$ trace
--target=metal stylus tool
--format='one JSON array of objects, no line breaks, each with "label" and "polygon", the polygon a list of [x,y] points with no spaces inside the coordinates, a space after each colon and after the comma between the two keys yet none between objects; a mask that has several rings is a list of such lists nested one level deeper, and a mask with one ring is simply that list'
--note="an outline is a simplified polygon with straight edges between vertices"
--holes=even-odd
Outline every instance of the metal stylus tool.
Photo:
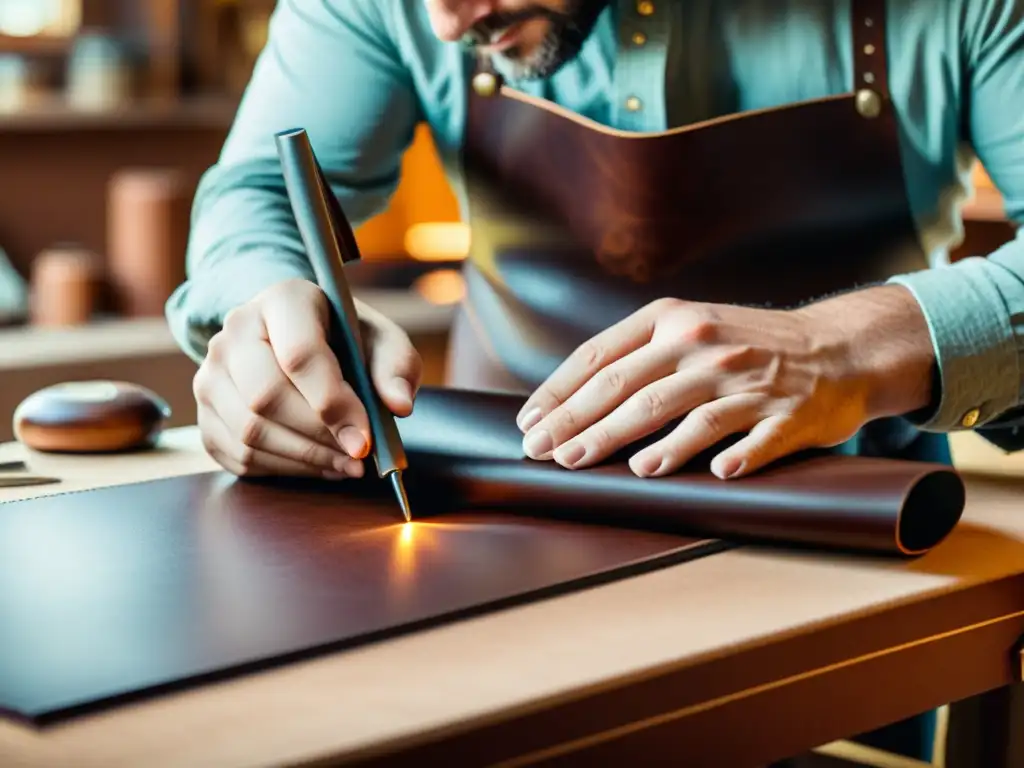
[{"label": "metal stylus tool", "polygon": [[345,273],[344,262],[360,259],[354,234],[338,202],[328,187],[305,130],[300,128],[279,132],[275,137],[286,187],[295,219],[317,279],[331,306],[330,345],[338,359],[346,380],[353,388],[366,409],[371,429],[374,457],[379,477],[390,480],[406,521],[411,521],[411,510],[401,474],[407,467],[407,458],[394,417],[377,393],[369,374],[355,304]]}]

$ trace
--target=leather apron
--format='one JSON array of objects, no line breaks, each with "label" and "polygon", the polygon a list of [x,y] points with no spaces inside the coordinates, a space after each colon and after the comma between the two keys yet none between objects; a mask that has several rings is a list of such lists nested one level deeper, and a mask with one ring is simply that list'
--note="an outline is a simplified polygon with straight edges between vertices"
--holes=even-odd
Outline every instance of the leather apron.
[{"label": "leather apron", "polygon": [[[545,100],[512,89],[484,65],[479,65],[470,90],[462,158],[472,247],[464,269],[466,296],[452,328],[447,375],[449,386],[522,392],[533,390],[577,345],[653,300],[665,296],[701,301],[787,308],[927,266],[905,189],[896,117],[888,91],[884,0],[851,0],[855,81],[851,92],[778,107],[735,114],[655,133],[624,132],[590,121]],[[845,449],[851,452],[949,460],[945,436],[918,432],[902,419],[884,419],[867,426]]]}]

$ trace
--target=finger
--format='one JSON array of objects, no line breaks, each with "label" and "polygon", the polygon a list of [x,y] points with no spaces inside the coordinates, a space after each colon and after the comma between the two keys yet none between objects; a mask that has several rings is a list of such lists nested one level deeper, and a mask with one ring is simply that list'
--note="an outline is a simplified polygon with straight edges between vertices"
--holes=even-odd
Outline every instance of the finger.
[{"label": "finger", "polygon": [[634,473],[642,477],[662,476],[676,471],[698,454],[731,435],[750,429],[762,419],[766,400],[763,394],[740,394],[709,401],[691,410],[676,428],[663,438],[646,447],[630,458],[629,464]]},{"label": "finger", "polygon": [[307,402],[281,369],[268,342],[255,339],[234,345],[226,350],[224,364],[228,376],[236,388],[242,401],[249,411],[295,432],[331,450],[339,456],[347,455],[327,426],[317,417]]},{"label": "finger", "polygon": [[382,320],[372,326],[368,338],[370,375],[375,388],[386,406],[397,416],[408,416],[412,411],[415,395],[421,383],[422,371],[422,360],[405,332],[389,321]]},{"label": "finger", "polygon": [[[655,410],[653,418],[664,417],[664,400],[660,399],[661,391],[652,390],[646,395],[640,395],[649,384],[670,375],[679,359],[671,351],[662,345],[645,345],[599,371],[564,402],[544,417],[525,434],[523,442],[524,452],[533,459],[547,459],[556,449],[564,459],[570,453],[569,464],[581,460],[585,448],[589,457],[591,450],[609,448],[612,437],[620,438],[631,431],[619,416],[612,425],[606,417],[625,403],[630,402],[626,419],[644,417],[646,411]],[[680,379],[674,379],[667,387],[680,384]]]},{"label": "finger", "polygon": [[209,393],[210,408],[227,429],[228,438],[220,440],[220,450],[242,465],[276,473],[293,475],[325,472],[356,476],[362,474],[361,461],[347,456],[249,410],[245,405],[233,381],[226,375],[217,379]]},{"label": "finger", "polygon": [[369,450],[371,435],[366,410],[353,390],[344,379],[337,359],[327,343],[325,325],[313,302],[306,306],[296,303],[268,302],[263,315],[267,338],[281,369],[307,402],[318,419],[327,426],[338,442],[351,457],[364,458]]},{"label": "finger", "polygon": [[210,408],[200,407],[197,412],[197,423],[205,450],[219,465],[232,474],[239,476],[245,474],[245,468],[237,461],[229,456],[226,449],[231,441],[227,428]]},{"label": "finger", "polygon": [[212,409],[206,408],[199,412],[197,422],[204,439],[204,446],[213,459],[227,471],[239,477],[280,476],[301,477],[319,477],[335,480],[350,477],[347,473],[320,469],[316,467],[295,462],[246,446],[233,437],[230,429]]},{"label": "finger", "polygon": [[520,429],[525,432],[535,425],[547,414],[563,403],[587,381],[603,368],[645,345],[651,340],[654,330],[655,312],[640,310],[606,329],[575,349],[537,389],[529,396],[517,416],[517,423]]},{"label": "finger", "polygon": [[560,465],[570,468],[581,468],[595,464],[628,445],[662,428],[666,424],[714,397],[714,383],[702,369],[675,372],[655,379],[649,384],[640,388],[611,412],[557,447],[551,457]]},{"label": "finger", "polygon": [[756,425],[747,435],[719,453],[712,461],[711,468],[712,472],[722,479],[741,477],[763,468],[774,461],[811,445],[809,440],[805,440],[803,431],[798,428],[795,418],[790,414],[768,417]]}]

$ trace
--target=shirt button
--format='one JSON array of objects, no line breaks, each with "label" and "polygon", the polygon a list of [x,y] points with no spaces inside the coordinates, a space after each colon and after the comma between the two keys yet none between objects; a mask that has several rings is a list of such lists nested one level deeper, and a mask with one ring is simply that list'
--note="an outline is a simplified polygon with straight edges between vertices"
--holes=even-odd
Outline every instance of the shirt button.
[{"label": "shirt button", "polygon": [[974,408],[965,413],[961,420],[962,427],[971,428],[975,426],[979,420],[980,416],[980,411],[978,408]]},{"label": "shirt button", "polygon": [[642,104],[639,98],[635,96],[631,96],[626,99],[625,104],[626,107],[629,111],[634,112],[641,110]]},{"label": "shirt button", "polygon": [[643,16],[650,16],[655,12],[654,4],[648,0],[641,0],[637,4],[636,8],[638,13]]},{"label": "shirt button", "polygon": [[643,32],[637,32],[632,35],[632,41],[634,45],[639,46],[643,46],[647,41],[647,37]]}]

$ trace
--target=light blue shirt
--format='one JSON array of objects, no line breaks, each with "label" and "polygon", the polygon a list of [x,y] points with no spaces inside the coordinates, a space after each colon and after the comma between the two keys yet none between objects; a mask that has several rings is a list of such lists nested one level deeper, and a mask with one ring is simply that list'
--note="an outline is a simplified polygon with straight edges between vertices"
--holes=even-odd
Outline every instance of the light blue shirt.
[{"label": "light blue shirt", "polygon": [[[399,180],[401,158],[419,121],[429,123],[456,196],[465,204],[459,162],[472,60],[459,45],[439,42],[432,32],[423,0],[279,0],[268,36],[219,161],[202,179],[195,202],[186,281],[166,305],[169,322],[178,342],[197,362],[226,312],[277,280],[313,276],[290,213],[274,147],[274,132],[297,126],[306,127],[335,192],[356,225],[384,209]],[[921,427],[942,432],[961,428],[964,415],[977,407],[980,427],[1024,402],[1024,235],[996,251],[948,265],[946,254],[962,235],[959,208],[969,193],[969,164],[978,156],[1003,194],[1010,218],[1024,222],[1024,0],[888,0],[887,32],[891,90],[901,127],[901,146],[907,193],[932,269],[896,278],[913,292],[927,316],[941,372],[942,393],[939,407]],[[547,81],[510,83],[600,122],[626,130],[653,131],[734,112],[780,105],[849,91],[853,80],[849,0],[653,0],[654,14],[642,17],[628,0],[611,3],[579,56]],[[640,99],[640,110],[625,109],[629,98]]]}]

